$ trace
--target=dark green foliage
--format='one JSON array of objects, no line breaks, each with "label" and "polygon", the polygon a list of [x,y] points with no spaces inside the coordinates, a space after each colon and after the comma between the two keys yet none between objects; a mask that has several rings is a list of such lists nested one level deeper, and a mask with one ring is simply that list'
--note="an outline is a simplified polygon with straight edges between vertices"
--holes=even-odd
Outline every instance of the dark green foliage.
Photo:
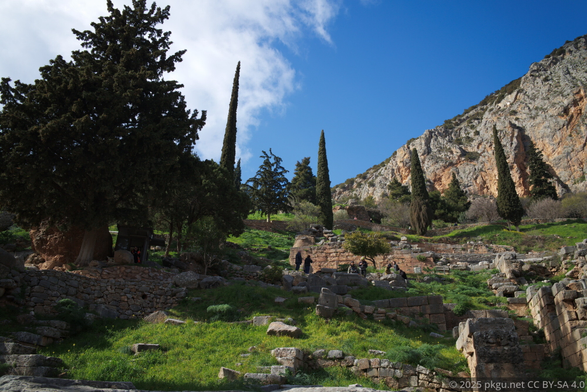
[{"label": "dark green foliage", "polygon": [[510,171],[504,151],[498,136],[496,127],[494,126],[493,131],[495,154],[498,176],[498,194],[496,199],[498,214],[504,219],[510,222],[517,227],[519,225],[524,214],[524,210],[515,188],[515,185],[511,177]]},{"label": "dark green foliage", "polygon": [[212,305],[207,307],[207,312],[213,315],[209,319],[210,322],[219,321],[227,321],[225,322],[235,321],[239,319],[239,313],[237,309],[233,306],[226,304],[222,304],[218,305]]},{"label": "dark green foliage", "polygon": [[185,51],[168,54],[171,34],[158,28],[169,16],[169,8],[146,7],[146,0],[137,0],[122,10],[116,9],[108,2],[109,15],[92,24],[93,30],[79,31],[73,30],[83,49],[72,52],[70,62],[60,55],[40,69],[41,76],[31,85],[17,81],[12,86],[9,78],[3,78],[0,87],[2,109],[0,115],[0,207],[15,213],[20,224],[26,226],[36,225],[47,219],[52,223],[97,229],[112,222],[144,224],[148,217],[147,211],[157,199],[156,195],[177,179],[181,163],[191,158],[191,152],[205,121],[205,111],[200,119],[197,111],[190,112],[180,91],[182,85],[172,80],[165,79],[165,75],[173,71]]},{"label": "dark green foliage", "polygon": [[239,82],[240,68],[240,61],[239,61],[235,72],[227,121],[224,138],[222,152],[220,161],[220,165],[226,169],[232,176],[234,173],[235,159],[236,153],[237,115]]},{"label": "dark green foliage", "polygon": [[309,165],[310,163],[310,157],[306,157],[297,162],[293,177],[290,186],[290,194],[296,202],[307,201],[313,204],[316,204],[316,178],[313,174],[312,169]]},{"label": "dark green foliage", "polygon": [[[226,237],[230,235],[237,236],[243,232],[245,227],[243,221],[246,217],[250,209],[250,202],[245,192],[236,189],[232,177],[227,170],[212,160],[200,161],[196,159],[183,171],[181,187],[168,188],[166,192],[161,192],[160,196],[165,202],[156,210],[158,227],[163,230],[168,230],[171,238],[175,233],[180,237],[185,227],[189,227],[199,220],[208,217],[212,218],[218,231]],[[179,250],[182,246],[182,238],[178,238]]]},{"label": "dark green foliage", "polygon": [[417,150],[414,147],[411,154],[411,192],[412,198],[419,198],[426,201],[430,198],[426,187],[426,182],[423,170],[420,161]]},{"label": "dark green foliage", "polygon": [[70,332],[75,333],[79,332],[85,328],[89,326],[89,322],[85,317],[86,312],[82,307],[78,306],[76,302],[70,299],[65,298],[58,301],[54,308],[58,313],[57,317],[61,320],[66,322],[70,324]]},{"label": "dark green foliage", "polygon": [[401,203],[407,203],[411,201],[411,194],[408,186],[403,185],[395,178],[388,184],[388,188],[389,198],[394,201]]},{"label": "dark green foliage", "polygon": [[321,209],[321,222],[327,229],[332,230],[333,224],[332,199],[328,165],[325,142],[324,131],[322,130],[320,138],[318,154],[318,162],[316,186],[316,199],[317,204]]},{"label": "dark green foliage", "polygon": [[539,200],[545,198],[550,198],[556,201],[558,198],[555,186],[550,181],[553,177],[543,159],[543,155],[541,150],[535,148],[535,147],[531,140],[527,153],[528,160],[529,174],[530,194],[533,201]]},{"label": "dark green foliage", "polygon": [[273,154],[270,148],[270,155],[263,151],[261,158],[264,158],[263,162],[259,168],[255,177],[251,178],[247,181],[247,191],[253,204],[253,210],[258,211],[267,216],[267,221],[270,222],[271,215],[280,212],[289,212],[292,208],[289,202],[289,182],[285,176],[288,171],[281,166],[282,159]]},{"label": "dark green foliage", "polygon": [[433,214],[429,202],[429,195],[426,186],[426,182],[417,151],[414,147],[411,156],[411,186],[412,190],[411,195],[412,198],[410,206],[410,219],[412,227],[418,235],[425,235],[433,218]]},{"label": "dark green foliage", "polygon": [[412,201],[410,205],[410,222],[413,230],[419,235],[425,235],[433,219],[433,215],[432,211],[427,202],[419,198],[412,198]]},{"label": "dark green foliage", "polygon": [[234,179],[235,185],[237,189],[240,189],[242,181],[242,174],[241,163],[241,159],[239,159],[236,166],[234,174]]},{"label": "dark green foliage", "polygon": [[344,249],[358,256],[365,256],[366,259],[372,262],[374,267],[377,268],[375,257],[384,254],[391,252],[391,248],[387,240],[379,233],[371,232],[373,233],[365,233],[358,231],[345,235],[345,241],[343,245]]},{"label": "dark green foliage", "polygon": [[264,269],[261,276],[261,280],[267,283],[274,284],[281,284],[282,279],[283,275],[283,267],[276,263],[273,263],[272,265]]},{"label": "dark green foliage", "polygon": [[463,212],[467,211],[471,203],[468,200],[467,196],[460,186],[460,183],[457,178],[455,173],[452,173],[452,179],[448,188],[443,195],[444,203],[446,207],[446,213],[440,216],[436,214],[437,218],[445,221],[446,222],[457,222],[459,217]]}]

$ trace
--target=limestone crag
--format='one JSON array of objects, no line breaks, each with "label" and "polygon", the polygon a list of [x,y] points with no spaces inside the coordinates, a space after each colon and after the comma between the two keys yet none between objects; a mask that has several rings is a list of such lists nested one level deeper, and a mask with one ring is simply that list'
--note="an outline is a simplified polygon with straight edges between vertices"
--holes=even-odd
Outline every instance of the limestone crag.
[{"label": "limestone crag", "polygon": [[527,152],[530,140],[543,152],[545,163],[550,166],[559,195],[571,191],[586,191],[587,157],[586,141],[587,129],[587,35],[567,43],[537,63],[532,64],[525,75],[485,98],[482,102],[436,128],[427,130],[420,137],[410,140],[395,152],[389,159],[358,176],[334,187],[333,198],[337,200],[352,198],[365,199],[368,195],[380,200],[387,192],[387,186],[394,177],[403,184],[409,184],[410,174],[410,150],[417,149],[430,189],[446,190],[454,172],[462,187],[468,194],[496,196],[497,192],[497,176],[493,148],[492,130],[496,127],[505,151],[518,194],[523,197],[529,194]]}]

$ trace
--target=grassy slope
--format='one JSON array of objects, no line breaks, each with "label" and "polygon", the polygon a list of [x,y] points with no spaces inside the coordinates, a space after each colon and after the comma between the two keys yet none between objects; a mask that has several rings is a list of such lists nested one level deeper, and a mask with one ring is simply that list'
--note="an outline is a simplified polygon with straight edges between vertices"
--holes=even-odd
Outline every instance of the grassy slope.
[{"label": "grassy slope", "polygon": [[[295,295],[276,289],[265,289],[242,285],[236,285],[216,290],[196,290],[179,306],[171,312],[173,316],[189,321],[181,326],[147,324],[141,321],[114,321],[109,324],[98,325],[89,331],[43,350],[43,354],[61,357],[70,369],[68,377],[98,380],[119,380],[132,381],[139,388],[167,390],[225,389],[234,386],[218,380],[217,375],[221,365],[243,372],[257,372],[257,366],[278,364],[269,352],[275,347],[296,347],[311,351],[318,349],[342,349],[346,354],[358,357],[372,357],[368,349],[388,351],[388,359],[464,371],[467,367],[461,354],[456,351],[453,338],[435,339],[428,336],[428,330],[404,327],[389,321],[381,322],[340,315],[329,321],[316,317],[313,306],[299,304]],[[204,321],[211,316],[205,311],[209,304],[228,303],[239,309],[241,319],[249,319],[254,315],[268,314],[279,317],[292,317],[304,333],[301,339],[267,336],[265,327],[256,327],[250,324],[237,324],[218,321],[194,323],[194,320]],[[326,370],[298,376],[297,382],[318,383],[331,386],[358,383],[375,387],[382,387],[358,378],[340,367]],[[160,344],[165,351],[145,353],[135,356],[129,354],[128,346],[139,342]],[[278,295],[288,298],[284,306],[275,305],[274,300]],[[240,357],[252,346],[256,346],[248,357]],[[194,296],[200,297],[197,301],[190,300]]]},{"label": "grassy slope", "polygon": [[[297,296],[280,290],[236,285],[217,290],[193,291],[181,305],[171,311],[173,316],[188,321],[184,326],[153,325],[137,320],[131,321],[115,320],[98,324],[91,329],[63,342],[41,350],[42,354],[57,356],[65,361],[69,370],[67,377],[100,380],[118,380],[133,381],[138,388],[166,390],[204,390],[238,388],[243,386],[219,381],[217,375],[219,368],[225,366],[244,372],[255,372],[257,366],[277,364],[270,354],[271,349],[283,346],[295,346],[311,351],[319,348],[344,350],[346,354],[369,358],[368,349],[388,351],[388,359],[432,367],[437,366],[456,371],[466,369],[463,356],[455,350],[453,339],[447,338],[438,340],[428,337],[428,329],[410,329],[389,321],[381,322],[340,315],[328,322],[315,316],[314,307],[297,304]],[[459,241],[482,240],[487,243],[514,244],[521,252],[530,239],[542,249],[557,250],[561,245],[573,244],[587,237],[587,223],[580,221],[522,227],[520,232],[505,231],[503,226],[494,225],[458,230],[444,237],[426,238],[411,237],[411,241],[430,240],[450,240]],[[445,284],[412,282],[407,295],[442,294],[447,302],[460,302],[471,308],[486,308],[491,305],[500,305],[483,283],[485,276],[465,273],[448,276]],[[220,304],[231,304],[239,310],[238,319],[249,319],[255,315],[268,314],[280,317],[292,317],[304,333],[301,339],[281,338],[266,336],[266,327],[256,327],[246,324],[235,324],[218,321],[194,323],[194,320],[205,321],[211,317],[206,307]],[[248,229],[241,237],[229,239],[246,248],[253,249],[252,254],[278,260],[286,258],[293,239],[293,233],[271,233]],[[339,368],[333,368],[300,376],[291,382],[328,385],[347,385],[355,383],[382,388]],[[353,296],[367,303],[372,300],[397,295],[392,292],[372,288],[354,291]],[[162,344],[163,351],[146,353],[136,356],[129,354],[129,346],[138,342]],[[289,298],[283,307],[276,306],[273,300],[277,295]],[[256,347],[247,357],[242,357],[252,345]]]}]

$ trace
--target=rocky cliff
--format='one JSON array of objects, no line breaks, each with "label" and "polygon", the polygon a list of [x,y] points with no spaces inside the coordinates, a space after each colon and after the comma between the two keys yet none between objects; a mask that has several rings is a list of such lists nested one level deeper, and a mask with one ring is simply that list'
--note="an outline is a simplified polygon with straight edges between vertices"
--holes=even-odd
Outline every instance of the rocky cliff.
[{"label": "rocky cliff", "polygon": [[426,130],[420,137],[410,140],[385,161],[352,179],[333,187],[333,198],[338,201],[348,198],[364,199],[369,196],[379,199],[385,196],[389,182],[395,177],[403,184],[410,184],[410,150],[417,149],[428,183],[429,190],[445,190],[450,182],[452,173],[456,174],[464,190],[469,194],[497,196],[497,175],[493,149],[492,130],[496,126],[510,165],[512,176],[520,196],[529,196],[527,160],[526,153],[530,140],[543,152],[545,162],[550,166],[559,195],[587,190],[587,159],[587,34],[555,50],[541,61],[531,65],[527,74],[489,95],[481,102],[433,129]]}]

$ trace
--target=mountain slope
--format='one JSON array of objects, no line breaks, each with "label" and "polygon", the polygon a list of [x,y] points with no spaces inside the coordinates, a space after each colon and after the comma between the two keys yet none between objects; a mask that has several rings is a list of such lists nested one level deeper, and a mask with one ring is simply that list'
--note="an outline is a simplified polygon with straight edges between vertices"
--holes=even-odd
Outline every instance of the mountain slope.
[{"label": "mountain slope", "polygon": [[364,199],[369,196],[379,199],[386,196],[387,186],[395,176],[402,184],[409,184],[411,149],[417,148],[428,183],[429,190],[446,190],[454,171],[464,190],[470,194],[497,196],[497,175],[493,153],[492,130],[496,126],[508,160],[517,191],[520,196],[529,196],[529,190],[526,153],[530,139],[543,152],[545,161],[551,168],[559,196],[570,191],[586,191],[587,157],[587,34],[555,50],[541,61],[531,65],[527,74],[486,97],[483,101],[433,129],[426,130],[422,136],[410,140],[385,161],[352,179],[333,187],[333,197],[337,202],[349,198]]}]

